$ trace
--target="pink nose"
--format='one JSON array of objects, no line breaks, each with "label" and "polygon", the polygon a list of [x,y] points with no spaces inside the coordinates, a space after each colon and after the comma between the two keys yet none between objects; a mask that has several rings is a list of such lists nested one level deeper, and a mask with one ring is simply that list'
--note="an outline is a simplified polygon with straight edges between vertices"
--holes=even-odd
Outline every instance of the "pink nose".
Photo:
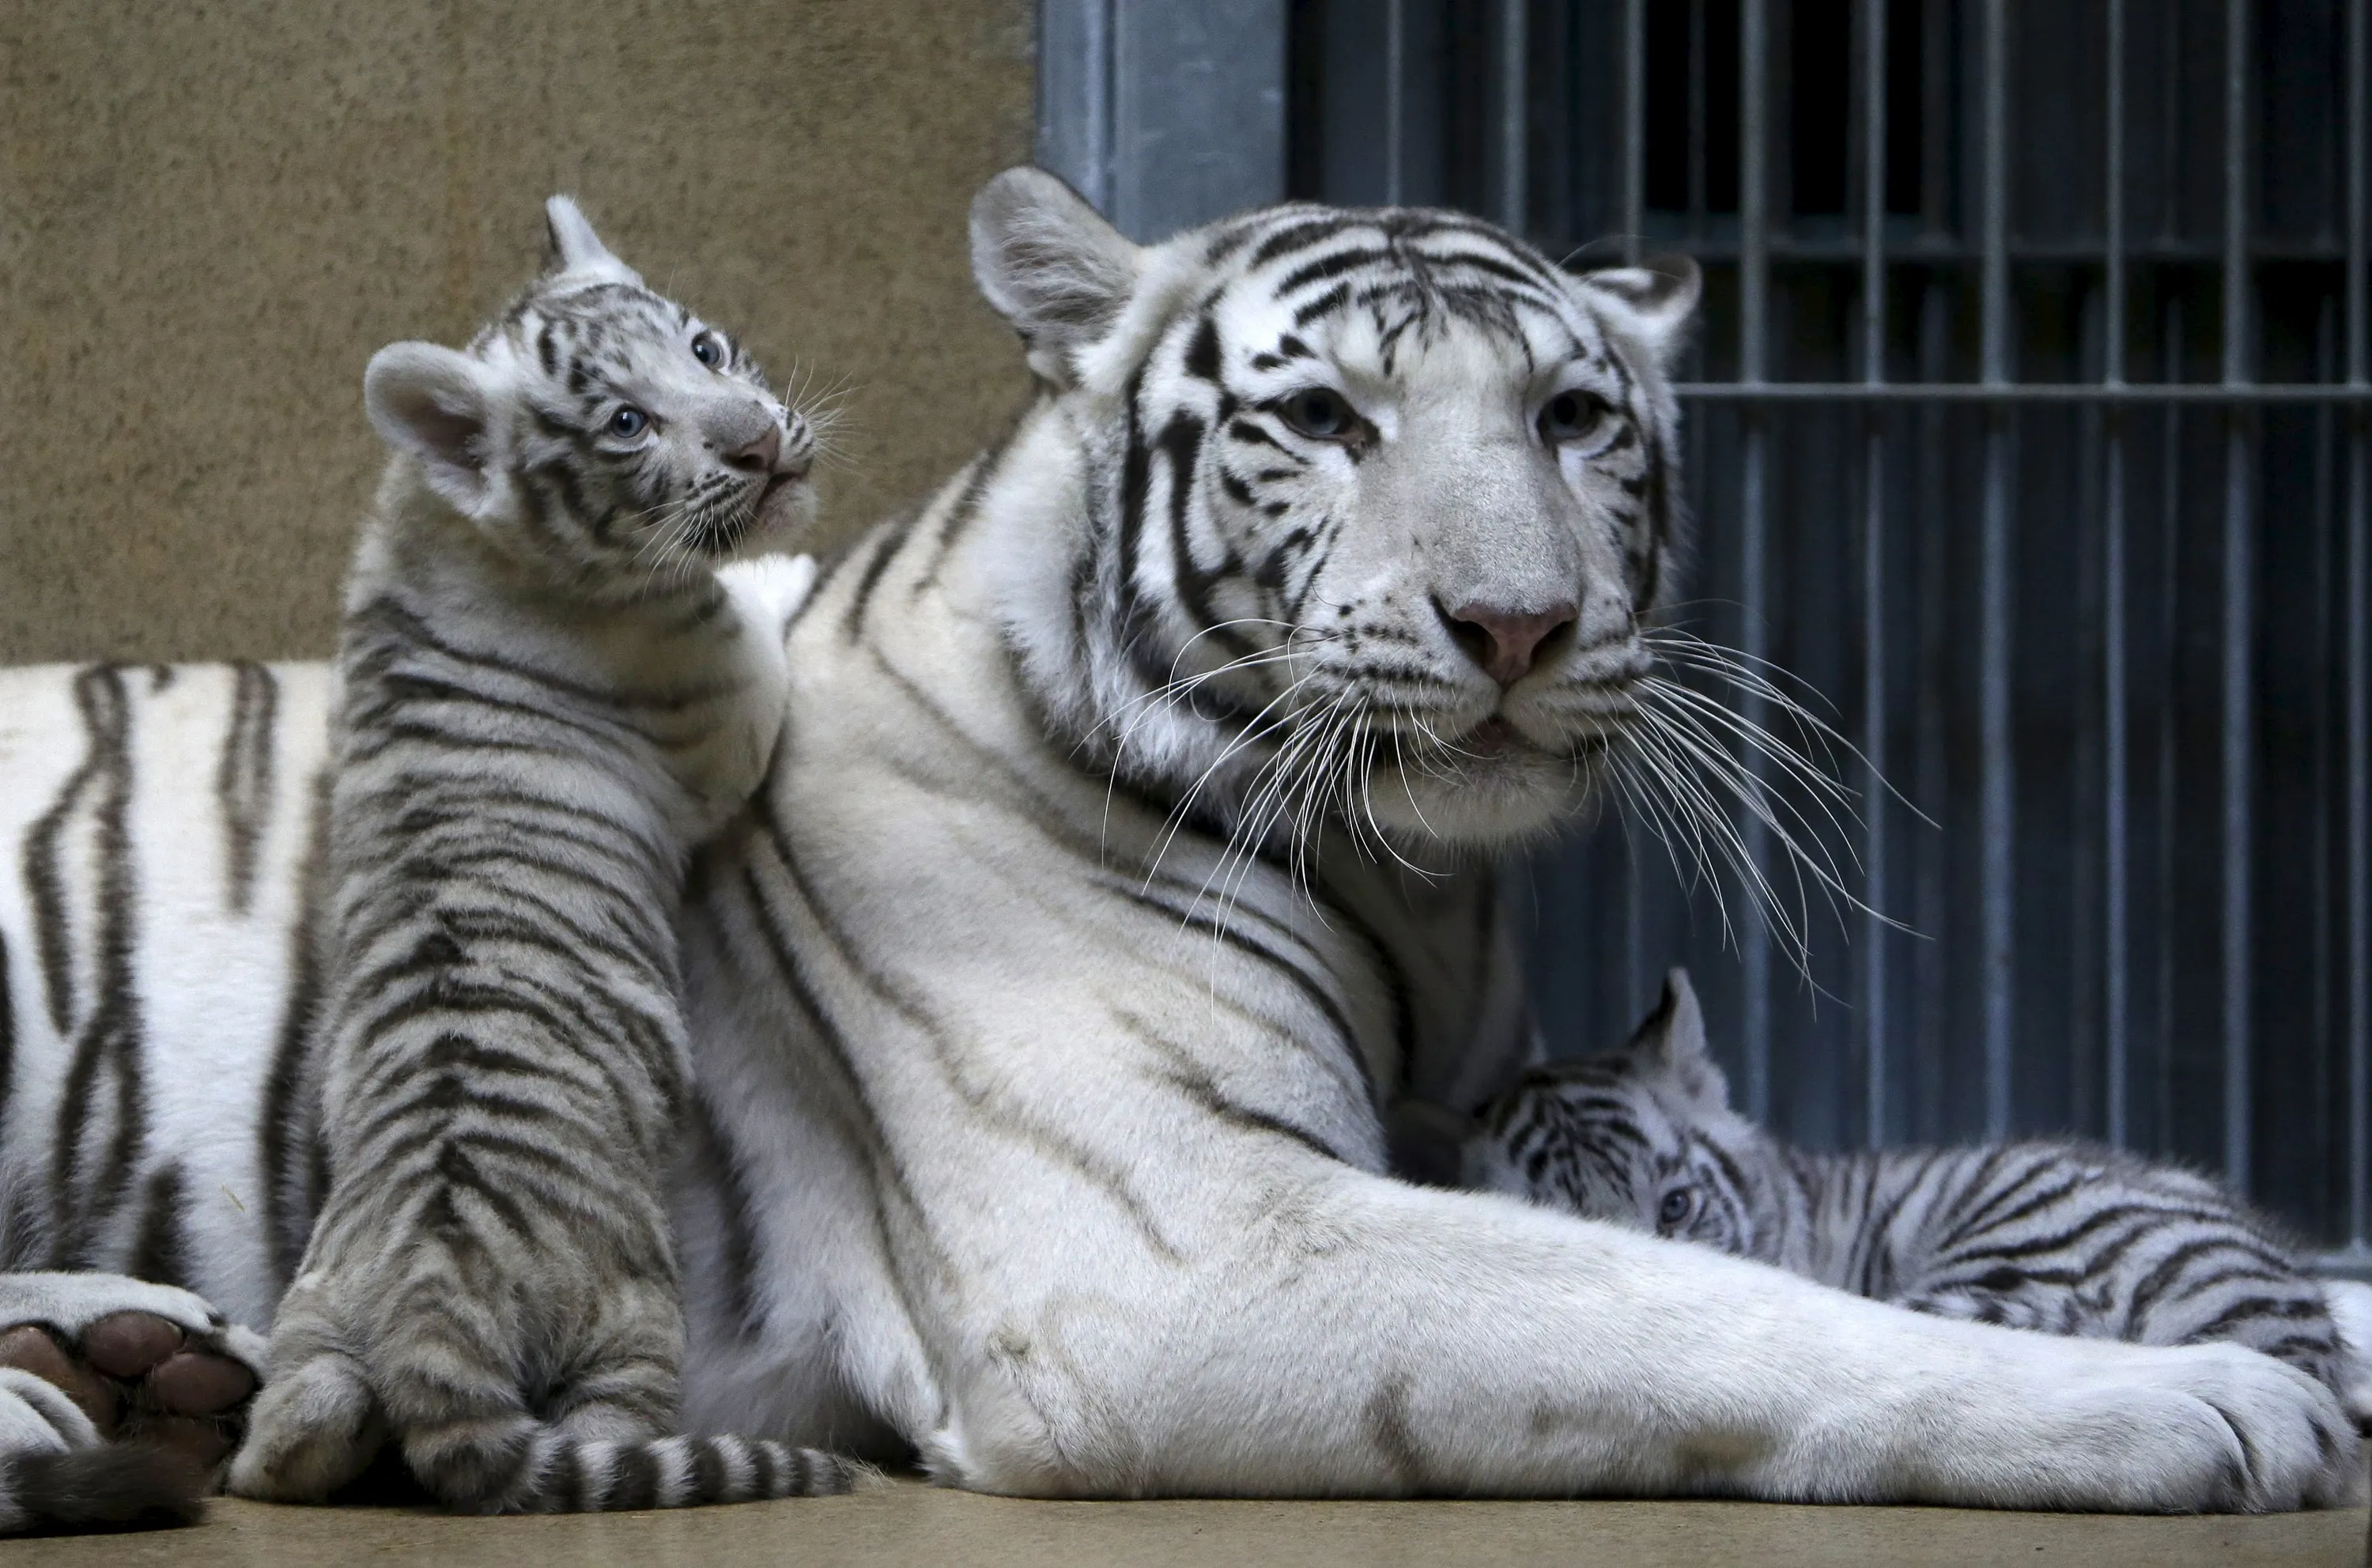
[{"label": "pink nose", "polygon": [[733,466],[753,473],[767,474],[773,471],[781,451],[782,435],[779,427],[770,421],[753,440],[724,455],[725,461]]},{"label": "pink nose", "polygon": [[1555,633],[1577,621],[1577,608],[1570,602],[1561,602],[1534,612],[1512,610],[1480,603],[1470,603],[1452,609],[1436,606],[1445,624],[1468,656],[1502,687],[1511,686],[1532,669],[1541,645]]}]

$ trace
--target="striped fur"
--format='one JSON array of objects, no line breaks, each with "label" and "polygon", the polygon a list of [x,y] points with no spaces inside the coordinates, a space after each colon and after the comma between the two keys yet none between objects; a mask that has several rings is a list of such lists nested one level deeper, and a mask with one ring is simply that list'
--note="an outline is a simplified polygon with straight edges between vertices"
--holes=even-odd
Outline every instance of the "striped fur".
[{"label": "striped fur", "polygon": [[366,382],[372,416],[397,453],[364,533],[347,593],[326,854],[324,1001],[317,1054],[329,1185],[303,1260],[276,1316],[273,1365],[232,1481],[250,1496],[317,1501],[358,1475],[384,1436],[442,1501],[485,1511],[674,1505],[844,1489],[847,1471],[830,1457],[736,1439],[675,1438],[682,1332],[664,1192],[687,1062],[673,923],[688,855],[759,784],[780,722],[782,629],[812,569],[776,558],[740,568],[751,590],[732,594],[712,568],[805,515],[810,436],[740,351],[619,264],[565,199],[552,201],[552,267],[462,354],[413,343],[381,351]]},{"label": "striped fur", "polygon": [[[920,1460],[946,1482],[1009,1493],[1079,1496],[1672,1493],[2142,1508],[2285,1507],[2355,1494],[2356,1441],[2329,1393],[2291,1368],[2232,1345],[2155,1349],[2034,1335],[1892,1311],[1734,1258],[1395,1174],[1453,1175],[1463,1118],[1517,1081],[1532,1045],[1509,908],[1487,854],[1569,816],[1639,738],[1649,611],[1672,581],[1676,418],[1663,372],[1693,291],[1628,268],[1571,279],[1510,238],[1457,215],[1284,206],[1138,249],[1047,177],[1015,170],[975,205],[975,272],[1024,339],[1041,394],[1004,445],[836,563],[791,631],[785,738],[756,804],[695,858],[681,935],[691,1074],[672,1215],[686,1309],[685,1425]],[[31,799],[51,799],[72,727],[51,731]],[[213,1166],[187,1152],[187,1193],[211,1190]],[[266,1029],[214,1047],[270,1059]],[[57,674],[18,678],[60,703]],[[176,912],[165,880],[140,905]]]},{"label": "striped fur", "polygon": [[2282,1228],[2210,1180],[2186,1170],[2091,1144],[2051,1141],[1823,1155],[1789,1147],[1728,1108],[1726,1081],[1708,1052],[1702,1014],[1684,970],[1671,970],[1658,1006],[1620,1052],[1537,1070],[1482,1113],[1466,1156],[1470,1181],[1558,1208],[1769,1262],[1843,1291],[1940,1316],[2055,1333],[2166,1346],[2229,1340],[2287,1361],[2350,1400],[2366,1373],[2340,1330],[2323,1283],[2304,1272]]}]

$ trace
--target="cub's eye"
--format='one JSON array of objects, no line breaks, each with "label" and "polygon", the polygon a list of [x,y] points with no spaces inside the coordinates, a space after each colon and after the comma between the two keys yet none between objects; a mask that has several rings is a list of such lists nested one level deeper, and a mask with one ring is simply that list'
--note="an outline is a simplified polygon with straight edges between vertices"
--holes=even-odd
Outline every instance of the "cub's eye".
[{"label": "cub's eye", "polygon": [[1296,393],[1285,400],[1279,411],[1285,423],[1299,434],[1316,440],[1343,440],[1355,434],[1357,419],[1344,397],[1328,388],[1312,388]]},{"label": "cub's eye", "polygon": [[703,331],[695,336],[691,344],[692,352],[699,362],[712,369],[721,368],[727,363],[727,355],[722,341],[714,331]]},{"label": "cub's eye", "polygon": [[631,439],[642,434],[650,425],[648,416],[642,411],[632,406],[623,406],[617,410],[608,421],[607,431],[617,437]]},{"label": "cub's eye", "polygon": [[1658,1211],[1658,1224],[1667,1226],[1676,1226],[1689,1218],[1694,1207],[1694,1195],[1689,1188],[1681,1187],[1668,1191],[1661,1200]]},{"label": "cub's eye", "polygon": [[1585,441],[1598,433],[1613,412],[1608,402],[1591,392],[1576,390],[1562,393],[1551,400],[1540,413],[1539,426],[1543,440],[1552,446]]}]

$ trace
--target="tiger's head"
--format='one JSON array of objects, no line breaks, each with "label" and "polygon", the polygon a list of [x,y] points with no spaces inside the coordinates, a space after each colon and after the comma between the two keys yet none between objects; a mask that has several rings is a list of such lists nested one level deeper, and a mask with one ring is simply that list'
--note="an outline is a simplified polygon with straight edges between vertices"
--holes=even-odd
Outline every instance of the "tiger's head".
[{"label": "tiger's head", "polygon": [[812,516],[815,435],[808,420],[774,395],[758,364],[724,332],[652,290],[605,247],[572,200],[554,195],[546,205],[549,248],[546,271],[462,352],[420,342],[383,347],[366,370],[366,405],[373,424],[394,451],[415,461],[427,487],[506,552],[561,584],[596,594],[667,587],[704,568],[764,548]]},{"label": "tiger's head", "polygon": [[1763,1215],[1772,1199],[1762,1176],[1775,1150],[1765,1133],[1727,1107],[1726,1079],[1707,1051],[1702,1011],[1684,969],[1669,972],[1660,1003],[1620,1051],[1531,1071],[1517,1086],[1479,1112],[1464,1150],[1464,1184],[1515,1194],[1567,1212],[1744,1255],[1756,1255],[1758,1237],[1776,1234],[1776,1225]]},{"label": "tiger's head", "polygon": [[1237,832],[1304,834],[1325,813],[1379,839],[1484,846],[1534,835],[1569,817],[1595,787],[1602,754],[1631,722],[1648,659],[1642,621],[1667,597],[1680,545],[1675,404],[1667,370],[1699,296],[1697,269],[1684,259],[1571,275],[1506,232],[1454,212],[1291,204],[1251,212],[1146,248],[1129,242],[1056,178],[1025,168],[997,177],[974,202],[973,269],[989,300],[1021,334],[1052,412],[1025,424],[1018,441],[1044,444],[1045,506],[1087,519],[1077,535],[1011,563],[1006,633],[1057,727],[1127,781],[1193,797]]}]

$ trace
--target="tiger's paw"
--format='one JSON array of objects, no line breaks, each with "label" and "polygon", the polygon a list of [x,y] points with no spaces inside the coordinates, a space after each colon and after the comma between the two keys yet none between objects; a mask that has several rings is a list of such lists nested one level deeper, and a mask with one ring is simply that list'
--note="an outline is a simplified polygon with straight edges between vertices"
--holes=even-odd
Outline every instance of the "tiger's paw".
[{"label": "tiger's paw", "polygon": [[249,1438],[233,1463],[227,1487],[234,1494],[265,1501],[318,1504],[362,1476],[389,1437],[387,1422],[358,1365],[342,1353],[328,1350],[309,1356],[273,1379],[255,1404]]},{"label": "tiger's paw", "polygon": [[24,1273],[0,1278],[0,1529],[189,1519],[239,1437],[265,1363],[261,1337],[225,1321],[200,1298],[187,1292],[110,1275]]}]

